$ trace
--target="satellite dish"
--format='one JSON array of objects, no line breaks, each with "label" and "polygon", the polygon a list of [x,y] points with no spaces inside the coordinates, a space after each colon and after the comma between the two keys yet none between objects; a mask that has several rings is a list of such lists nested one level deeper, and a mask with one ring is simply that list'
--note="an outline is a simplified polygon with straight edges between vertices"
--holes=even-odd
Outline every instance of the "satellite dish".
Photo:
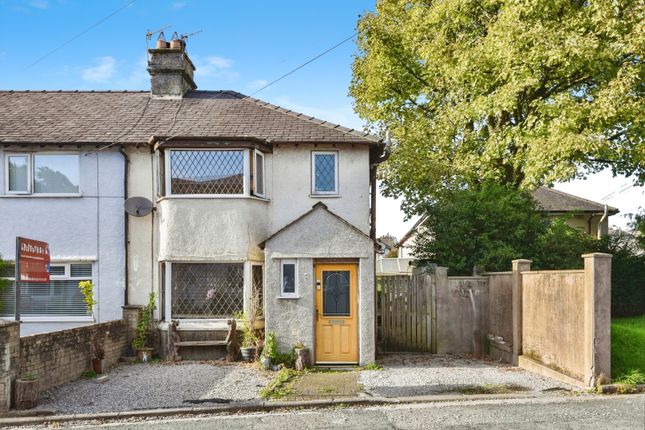
[{"label": "satellite dish", "polygon": [[125,210],[129,214],[138,217],[144,216],[150,213],[153,209],[152,203],[149,199],[142,197],[132,197],[125,200],[124,204]]}]

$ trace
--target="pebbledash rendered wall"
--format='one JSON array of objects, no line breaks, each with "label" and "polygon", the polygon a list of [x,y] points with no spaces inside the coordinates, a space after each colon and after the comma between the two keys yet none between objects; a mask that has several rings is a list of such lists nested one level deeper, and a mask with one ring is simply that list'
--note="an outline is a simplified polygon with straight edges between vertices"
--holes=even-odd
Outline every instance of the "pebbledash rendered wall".
[{"label": "pebbledash rendered wall", "polygon": [[[334,212],[362,231],[369,232],[369,150],[368,146],[339,147],[329,144],[308,145],[281,144],[273,146],[273,152],[265,154],[266,199],[248,196],[224,198],[173,196],[160,197],[159,160],[148,148],[126,147],[130,162],[128,169],[128,197],[139,196],[155,201],[155,211],[143,217],[129,217],[128,234],[128,304],[145,305],[150,292],[160,292],[160,262],[232,262],[259,263],[265,258],[258,245],[269,236],[308,211],[317,201],[322,201]],[[331,151],[339,153],[339,196],[319,196],[311,194],[311,151]],[[251,288],[249,280],[245,286],[247,298]]]},{"label": "pebbledash rendered wall", "polygon": [[[318,206],[309,214],[274,237],[268,240],[265,247],[265,329],[276,334],[279,349],[283,352],[288,352],[298,340],[312,348],[315,357],[315,299],[314,264],[316,260],[355,259],[358,263],[358,301],[359,359],[361,366],[375,361],[374,268],[374,243],[368,236],[339,219],[322,207]],[[280,259],[297,259],[298,275],[297,298],[281,297]]]},{"label": "pebbledash rendered wall", "polygon": [[92,349],[92,339],[97,336],[102,339],[105,352],[104,367],[112,367],[124,354],[128,346],[128,329],[126,320],[117,320],[107,322],[42,334],[20,337],[20,325],[16,322],[0,322],[0,414],[8,410],[12,397],[12,385],[14,380],[29,374],[38,378],[40,392],[79,378],[83,372],[91,369]]},{"label": "pebbledash rendered wall", "polygon": [[[98,302],[94,309],[94,314],[98,322],[121,318],[121,307],[124,303],[125,273],[124,252],[125,248],[123,199],[124,193],[124,158],[113,148],[98,152],[93,149],[75,147],[68,150],[57,147],[38,147],[37,152],[48,152],[65,151],[79,154],[80,191],[78,195],[64,197],[29,195],[12,196],[5,194],[5,152],[29,152],[33,149],[28,146],[13,146],[5,145],[0,153],[0,254],[4,260],[13,260],[15,256],[15,237],[21,236],[49,243],[52,263],[62,263],[77,262],[92,263],[92,279],[97,287],[95,297]],[[65,316],[22,316],[21,335],[26,335],[64,329],[94,323],[93,317]]]}]

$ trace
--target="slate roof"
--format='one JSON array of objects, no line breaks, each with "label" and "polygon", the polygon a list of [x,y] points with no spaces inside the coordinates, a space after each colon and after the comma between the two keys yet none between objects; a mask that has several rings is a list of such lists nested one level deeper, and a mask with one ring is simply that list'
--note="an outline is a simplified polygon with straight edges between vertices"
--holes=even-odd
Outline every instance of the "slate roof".
[{"label": "slate roof", "polygon": [[251,138],[264,140],[270,143],[323,143],[380,144],[381,140],[377,137],[282,108],[233,91],[191,91],[181,100],[152,99],[148,91],[134,92],[92,91],[0,91],[0,143],[146,143],[152,135],[159,137],[180,136],[184,139],[193,137],[218,139],[237,138]]},{"label": "slate roof", "polygon": [[[532,193],[535,200],[541,208],[548,212],[589,212],[600,213],[604,211],[604,204],[599,203],[592,201],[570,194],[550,188],[540,187]],[[615,214],[619,212],[618,208],[608,206],[608,213]]]}]

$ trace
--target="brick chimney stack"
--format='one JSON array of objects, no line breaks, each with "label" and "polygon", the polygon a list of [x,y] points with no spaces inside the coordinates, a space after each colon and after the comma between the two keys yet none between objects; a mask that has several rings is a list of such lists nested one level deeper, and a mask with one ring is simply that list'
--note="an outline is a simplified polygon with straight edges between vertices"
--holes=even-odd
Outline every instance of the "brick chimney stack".
[{"label": "brick chimney stack", "polygon": [[187,92],[198,88],[193,79],[195,67],[186,52],[185,45],[185,41],[177,37],[175,33],[171,42],[166,42],[162,32],[161,32],[156,48],[147,50],[149,54],[148,71],[151,77],[151,93],[153,98],[181,99]]}]

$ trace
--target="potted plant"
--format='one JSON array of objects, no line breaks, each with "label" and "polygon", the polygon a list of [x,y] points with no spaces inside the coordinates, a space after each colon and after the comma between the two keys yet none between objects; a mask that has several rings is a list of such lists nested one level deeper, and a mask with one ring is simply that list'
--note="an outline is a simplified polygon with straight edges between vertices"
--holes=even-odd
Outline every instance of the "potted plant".
[{"label": "potted plant", "polygon": [[302,371],[303,370],[311,367],[311,357],[309,349],[305,346],[303,342],[299,341],[294,345],[295,361],[295,366],[296,370]]},{"label": "potted plant", "polygon": [[101,339],[96,333],[92,339],[92,351],[93,355],[92,362],[92,367],[94,371],[98,374],[102,374],[105,355],[105,352],[102,337]]},{"label": "potted plant", "polygon": [[37,375],[29,373],[25,373],[15,380],[15,405],[16,409],[29,409],[33,408],[37,405],[39,390],[39,383]]},{"label": "potted plant", "polygon": [[85,302],[88,314],[93,316],[93,307],[98,303],[95,299],[93,294],[95,287],[92,281],[87,280],[79,282],[78,287],[80,291],[83,296],[83,301]]},{"label": "potted plant", "polygon": [[149,295],[149,301],[147,305],[139,310],[137,317],[136,337],[133,341],[132,346],[139,360],[146,362],[151,358],[154,352],[153,344],[152,340],[156,330],[156,325],[153,317],[153,313],[156,308],[156,296],[154,292]]},{"label": "potted plant", "polygon": [[259,341],[256,326],[260,310],[259,301],[259,294],[255,291],[251,297],[247,312],[239,316],[243,321],[242,332],[241,349],[242,360],[250,362],[255,360],[257,356],[257,346]]},{"label": "potted plant", "polygon": [[270,370],[272,366],[272,362],[276,360],[278,355],[277,348],[277,341],[274,332],[269,332],[266,337],[262,354],[261,361],[262,367],[266,370]]}]

